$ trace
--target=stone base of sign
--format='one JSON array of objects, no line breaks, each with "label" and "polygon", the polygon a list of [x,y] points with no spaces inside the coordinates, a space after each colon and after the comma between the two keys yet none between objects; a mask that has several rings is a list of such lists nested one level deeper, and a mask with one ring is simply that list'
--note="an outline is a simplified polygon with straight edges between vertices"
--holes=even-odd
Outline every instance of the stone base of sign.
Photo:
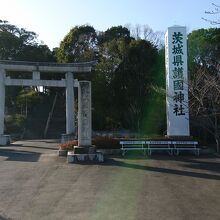
[{"label": "stone base of sign", "polygon": [[0,145],[3,146],[10,145],[11,141],[11,139],[10,135],[0,135]]},{"label": "stone base of sign", "polygon": [[[67,163],[71,163],[84,162],[104,162],[104,158],[103,153],[97,151],[93,153],[82,153],[78,154],[73,151],[72,152],[68,152],[67,157]],[[78,148],[77,150],[79,150]],[[80,150],[82,150],[81,148]]]},{"label": "stone base of sign", "polygon": [[61,143],[63,143],[74,140],[77,138],[72,134],[61,134]]},{"label": "stone base of sign", "polygon": [[74,153],[77,154],[92,154],[96,153],[96,147],[94,146],[74,146]]},{"label": "stone base of sign", "polygon": [[193,136],[173,136],[166,135],[164,136],[168,139],[183,140],[193,140]]}]

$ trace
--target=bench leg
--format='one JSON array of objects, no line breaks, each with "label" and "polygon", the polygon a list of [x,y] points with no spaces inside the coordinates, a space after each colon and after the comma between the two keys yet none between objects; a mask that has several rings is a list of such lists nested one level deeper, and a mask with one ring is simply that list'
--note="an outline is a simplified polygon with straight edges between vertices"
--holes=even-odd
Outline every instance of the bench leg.
[{"label": "bench leg", "polygon": [[177,149],[175,149],[175,153],[174,153],[177,157],[179,154],[179,150]]},{"label": "bench leg", "polygon": [[171,155],[173,155],[173,149],[169,149],[171,150],[168,150],[168,154]]},{"label": "bench leg", "polygon": [[198,156],[199,156],[199,152],[200,154],[199,149],[195,149],[195,155]]}]

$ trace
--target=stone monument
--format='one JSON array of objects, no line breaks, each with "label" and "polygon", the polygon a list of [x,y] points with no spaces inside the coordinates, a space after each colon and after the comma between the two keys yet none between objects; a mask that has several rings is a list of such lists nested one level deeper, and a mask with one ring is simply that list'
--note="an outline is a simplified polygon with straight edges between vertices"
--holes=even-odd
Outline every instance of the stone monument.
[{"label": "stone monument", "polygon": [[78,121],[78,145],[81,146],[91,146],[92,142],[92,137],[91,130],[92,132],[91,121],[91,82],[87,81],[79,81],[78,96]]},{"label": "stone monument", "polygon": [[103,162],[104,160],[103,154],[101,152],[97,152],[95,146],[92,146],[92,125],[91,104],[91,82],[89,81],[79,81],[78,94],[78,146],[74,146],[74,151],[72,152],[68,152],[67,159],[69,163],[80,161],[94,161]]},{"label": "stone monument", "polygon": [[190,136],[189,123],[189,118],[188,95],[188,87],[187,54],[187,42],[186,27],[178,26],[168,27],[165,37],[165,44],[166,78],[166,89],[167,93],[166,97],[167,109],[167,136],[183,136],[188,137]]}]

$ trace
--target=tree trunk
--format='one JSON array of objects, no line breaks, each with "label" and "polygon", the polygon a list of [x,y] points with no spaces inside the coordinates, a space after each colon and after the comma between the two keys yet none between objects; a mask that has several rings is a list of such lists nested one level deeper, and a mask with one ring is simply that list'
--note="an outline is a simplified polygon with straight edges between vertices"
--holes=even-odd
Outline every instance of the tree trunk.
[{"label": "tree trunk", "polygon": [[215,104],[213,102],[213,106],[214,120],[214,124],[215,134],[216,148],[217,153],[219,153],[219,149],[220,139],[219,135],[218,122],[218,118],[216,113],[217,113]]},{"label": "tree trunk", "polygon": [[217,134],[217,136],[215,136],[216,146],[216,150],[218,154],[219,152],[219,146],[220,142],[220,138]]}]

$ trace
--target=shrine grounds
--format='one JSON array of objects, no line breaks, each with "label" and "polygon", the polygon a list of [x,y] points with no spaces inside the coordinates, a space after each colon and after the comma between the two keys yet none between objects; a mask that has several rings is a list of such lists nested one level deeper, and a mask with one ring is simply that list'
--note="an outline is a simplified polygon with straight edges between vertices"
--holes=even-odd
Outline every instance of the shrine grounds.
[{"label": "shrine grounds", "polygon": [[124,158],[118,155],[112,156],[108,156],[103,164],[67,164],[65,159],[57,156],[58,143],[53,140],[37,140],[35,141],[23,141],[16,142],[10,146],[0,147],[0,220],[12,219],[27,220],[49,219],[94,220],[125,220],[169,220],[186,220],[194,219],[205,220],[209,219],[214,220],[220,219],[220,158],[213,155],[203,155],[196,157],[192,155],[176,156],[160,155],[156,154],[149,157],[145,157],[140,154],[132,155],[128,155]]}]

